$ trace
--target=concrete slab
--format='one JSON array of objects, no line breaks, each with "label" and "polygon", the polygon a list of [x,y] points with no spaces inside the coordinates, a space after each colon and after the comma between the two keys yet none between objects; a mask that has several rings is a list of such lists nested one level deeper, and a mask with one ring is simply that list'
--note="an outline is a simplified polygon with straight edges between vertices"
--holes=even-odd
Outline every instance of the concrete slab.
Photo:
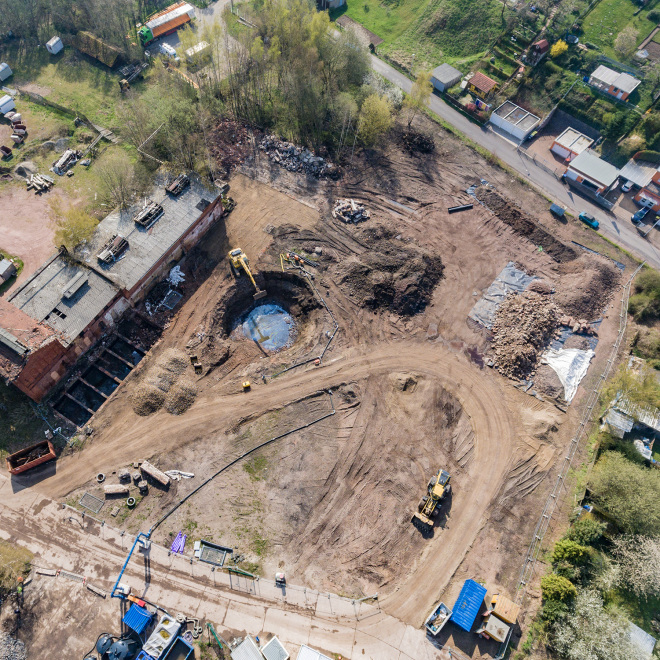
[{"label": "concrete slab", "polygon": [[269,632],[278,637],[283,642],[290,642],[300,645],[308,643],[311,624],[311,616],[305,616],[300,614],[279,609],[275,607],[269,607],[266,612],[264,627],[264,632]]},{"label": "concrete slab", "polygon": [[399,649],[392,646],[361,631],[356,631],[355,642],[352,653],[350,657],[354,660],[362,659],[365,660],[399,660],[400,653]]},{"label": "concrete slab", "polygon": [[425,632],[408,625],[405,630],[399,648],[402,649],[402,658],[416,660],[449,660],[451,657],[446,649],[439,649],[435,647],[433,641],[427,636]]},{"label": "concrete slab", "polygon": [[353,651],[355,638],[355,629],[335,622],[323,622],[318,619],[314,619],[311,626],[308,645],[321,651],[330,656],[334,653],[346,657],[350,657]]},{"label": "concrete slab", "polygon": [[205,590],[201,597],[200,603],[196,611],[193,616],[200,619],[200,621],[213,623],[214,627],[224,621],[228,607],[228,602],[223,599],[217,598],[216,594],[208,594],[208,590]]},{"label": "concrete slab", "polygon": [[262,632],[266,613],[266,608],[260,605],[243,603],[232,601],[229,605],[223,623],[224,627],[230,630],[254,635]]},{"label": "concrete slab", "polygon": [[377,615],[357,622],[357,630],[368,634],[396,648],[402,648],[401,643],[408,626],[405,624],[387,615],[381,613]]}]

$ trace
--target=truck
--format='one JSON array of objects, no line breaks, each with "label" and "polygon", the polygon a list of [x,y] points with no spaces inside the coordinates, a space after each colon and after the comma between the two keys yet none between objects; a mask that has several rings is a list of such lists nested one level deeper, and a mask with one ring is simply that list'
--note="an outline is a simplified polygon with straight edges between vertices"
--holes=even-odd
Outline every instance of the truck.
[{"label": "truck", "polygon": [[419,501],[417,512],[414,513],[411,520],[412,524],[423,532],[430,532],[434,526],[433,518],[439,514],[440,506],[451,492],[450,475],[444,470],[440,469],[437,474],[430,479],[427,486],[427,494]]},{"label": "truck", "polygon": [[54,447],[50,440],[44,440],[36,444],[16,452],[6,457],[6,463],[8,471],[13,475],[17,475],[56,458]]},{"label": "truck", "polygon": [[194,19],[194,7],[186,2],[178,2],[171,5],[165,9],[152,15],[142,24],[137,25],[137,33],[143,47],[145,47],[156,39],[170,34]]},{"label": "truck", "polygon": [[441,601],[435,609],[431,613],[425,621],[425,628],[431,635],[436,636],[438,635],[440,631],[449,620],[452,614],[452,610]]}]

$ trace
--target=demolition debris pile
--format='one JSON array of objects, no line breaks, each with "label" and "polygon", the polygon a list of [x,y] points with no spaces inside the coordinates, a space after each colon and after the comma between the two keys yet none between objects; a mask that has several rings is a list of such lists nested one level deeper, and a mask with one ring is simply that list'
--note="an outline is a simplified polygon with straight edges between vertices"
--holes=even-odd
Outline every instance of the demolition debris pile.
[{"label": "demolition debris pile", "polygon": [[24,643],[12,637],[7,632],[0,632],[0,658],[3,660],[26,660],[27,655]]},{"label": "demolition debris pile", "polygon": [[289,142],[283,141],[271,135],[263,138],[260,143],[259,148],[269,156],[270,160],[292,172],[304,172],[317,178],[328,176],[333,177],[338,174],[336,166],[320,156],[316,156],[306,148],[300,148]]},{"label": "demolition debris pile", "polygon": [[242,163],[252,150],[252,140],[247,128],[242,124],[232,120],[224,119],[219,122],[212,131],[209,141],[211,154],[222,168],[225,176],[228,176],[232,169]]},{"label": "demolition debris pile", "polygon": [[337,199],[332,212],[332,217],[338,219],[346,223],[350,223],[357,224],[358,222],[365,221],[370,218],[370,213],[365,206],[359,204],[352,199]]},{"label": "demolition debris pile", "polygon": [[510,294],[498,308],[492,330],[494,338],[492,343],[495,354],[495,365],[503,375],[517,379],[525,379],[534,371],[539,355],[556,329],[558,322],[558,309],[545,295],[527,291],[520,294]]}]

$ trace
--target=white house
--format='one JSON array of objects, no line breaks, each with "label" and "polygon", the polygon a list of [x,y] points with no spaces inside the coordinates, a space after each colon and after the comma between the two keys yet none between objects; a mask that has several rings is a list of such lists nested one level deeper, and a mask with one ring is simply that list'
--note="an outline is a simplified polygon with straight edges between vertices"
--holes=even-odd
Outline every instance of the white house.
[{"label": "white house", "polygon": [[61,39],[59,36],[55,36],[49,40],[46,44],[46,48],[50,54],[55,55],[62,51],[64,47]]},{"label": "white house", "polygon": [[493,112],[490,118],[490,122],[506,133],[521,141],[525,139],[540,122],[540,118],[510,101],[506,101]]},{"label": "white house", "polygon": [[566,178],[581,184],[601,195],[609,191],[619,176],[619,170],[614,166],[601,159],[599,156],[589,149],[585,149],[568,164],[565,174]]},{"label": "white house", "polygon": [[565,160],[570,161],[588,148],[593,144],[594,140],[586,135],[570,127],[568,127],[555,139],[551,147],[551,151]]}]

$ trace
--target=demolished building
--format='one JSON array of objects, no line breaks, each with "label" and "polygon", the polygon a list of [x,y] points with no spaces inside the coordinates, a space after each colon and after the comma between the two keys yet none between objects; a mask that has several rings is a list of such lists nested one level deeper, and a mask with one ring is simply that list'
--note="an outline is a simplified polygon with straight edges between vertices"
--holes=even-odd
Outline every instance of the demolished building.
[{"label": "demolished building", "polygon": [[[162,207],[163,213],[147,228],[135,220],[143,206],[115,211],[101,221],[90,239],[72,255],[63,249],[52,257],[12,294],[0,307],[0,374],[7,383],[12,383],[36,402],[40,402],[68,372],[82,354],[86,352],[117,323],[125,312],[142,301],[153,284],[191,249],[223,213],[221,195],[203,186],[199,180],[191,178],[191,185],[176,198],[166,194],[161,184],[154,187],[150,198]],[[118,235],[127,243],[114,259],[97,258]]]}]

